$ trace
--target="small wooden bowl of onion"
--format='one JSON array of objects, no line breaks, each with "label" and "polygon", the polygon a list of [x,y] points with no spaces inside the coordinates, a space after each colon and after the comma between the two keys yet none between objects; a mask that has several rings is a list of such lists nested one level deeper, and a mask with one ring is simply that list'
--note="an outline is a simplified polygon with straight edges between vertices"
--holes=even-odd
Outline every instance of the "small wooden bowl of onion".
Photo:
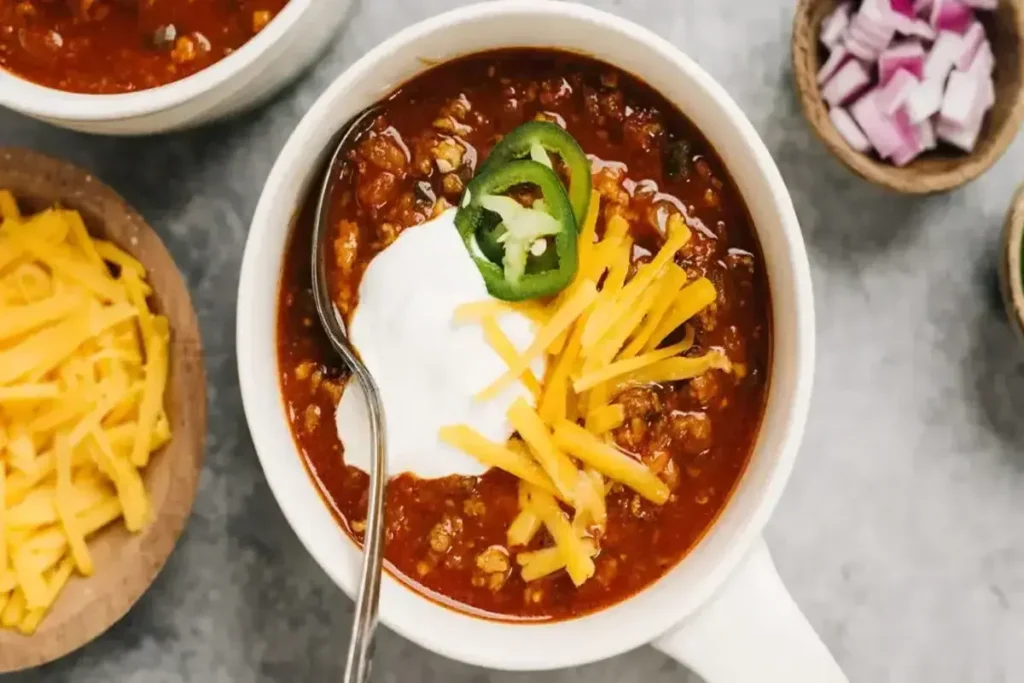
[{"label": "small wooden bowl of onion", "polygon": [[1012,326],[1020,333],[1020,338],[1024,341],[1024,184],[1015,195],[1008,213],[1003,234],[999,268],[1001,289],[1007,313]]},{"label": "small wooden bowl of onion", "polygon": [[867,180],[904,194],[923,194],[948,191],[978,177],[999,159],[1013,140],[1024,118],[1024,12],[1020,0],[799,0],[794,24],[792,57],[795,80],[803,111],[817,135],[848,168]]}]

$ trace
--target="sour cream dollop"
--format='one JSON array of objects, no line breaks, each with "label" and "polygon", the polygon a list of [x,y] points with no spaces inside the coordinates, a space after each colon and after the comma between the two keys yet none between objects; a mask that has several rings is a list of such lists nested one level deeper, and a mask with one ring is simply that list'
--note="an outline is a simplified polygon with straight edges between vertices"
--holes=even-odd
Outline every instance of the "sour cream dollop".
[{"label": "sour cream dollop", "polygon": [[[504,442],[514,431],[505,414],[509,407],[520,395],[534,404],[532,394],[518,381],[492,400],[480,401],[474,395],[507,370],[507,365],[488,344],[478,323],[455,323],[452,316],[459,305],[489,299],[489,294],[455,227],[454,208],[425,223],[405,230],[396,241],[372,259],[364,274],[359,291],[359,302],[349,324],[350,339],[380,388],[385,415],[389,477],[408,471],[422,478],[482,474],[487,468],[465,453],[439,440],[438,432],[443,425],[466,424],[494,442]],[[336,424],[347,464],[370,471],[369,424],[362,389],[355,381],[348,382],[336,411]],[[535,335],[534,323],[518,313],[500,316],[499,325],[520,353],[527,348]],[[543,378],[544,364],[539,361],[533,371]]]}]

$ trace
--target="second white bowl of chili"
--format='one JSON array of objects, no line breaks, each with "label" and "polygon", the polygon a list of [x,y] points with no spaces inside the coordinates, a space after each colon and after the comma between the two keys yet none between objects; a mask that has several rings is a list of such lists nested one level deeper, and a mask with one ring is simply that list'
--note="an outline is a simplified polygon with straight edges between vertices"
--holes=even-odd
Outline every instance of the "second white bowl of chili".
[{"label": "second white bowl of chili", "polygon": [[160,0],[144,3],[27,0],[0,5],[0,23],[12,29],[0,35],[0,105],[60,127],[104,135],[143,135],[187,128],[237,113],[268,98],[319,57],[347,14],[350,0],[247,0],[243,3],[184,3],[180,0]]},{"label": "second white bowl of chili", "polygon": [[[468,585],[453,586],[402,553],[402,548],[426,546],[431,527],[416,527],[423,508],[409,502],[386,553],[392,563],[380,596],[383,623],[426,648],[452,658],[497,669],[536,670],[580,665],[651,643],[690,666],[712,683],[747,680],[838,682],[846,679],[783,588],[760,536],[792,469],[809,407],[814,360],[814,316],[809,267],[798,223],[781,175],[750,123],[722,88],[682,53],[655,35],[617,17],[575,4],[526,1],[486,3],[449,12],[400,32],[358,61],[333,83],[301,121],[273,168],[256,211],[245,254],[239,293],[237,340],[243,401],[256,448],[277,501],[309,552],[350,596],[358,584],[360,551],[342,529],[359,536],[359,498],[345,499],[346,470],[332,428],[322,429],[317,419],[332,403],[320,404],[314,388],[279,378],[316,376],[316,383],[332,382],[330,360],[318,356],[303,313],[308,221],[296,217],[317,181],[332,136],[352,115],[370,104],[385,100],[384,117],[355,162],[378,166],[374,182],[355,183],[338,205],[356,207],[345,218],[373,224],[371,255],[394,241],[397,233],[430,218],[445,193],[458,200],[457,169],[475,170],[468,157],[483,153],[515,125],[538,116],[568,128],[590,156],[604,225],[617,214],[626,218],[640,251],[656,252],[663,239],[644,237],[666,215],[684,215],[694,234],[679,263],[691,280],[706,277],[718,291],[716,308],[695,323],[698,345],[730,355],[731,374],[717,388],[706,376],[646,394],[660,406],[646,426],[671,440],[673,424],[686,434],[673,447],[676,497],[657,510],[620,488],[609,494],[608,528],[594,578],[568,597],[566,576],[551,577],[539,593],[512,573],[493,584],[473,581],[489,562],[478,555],[461,575]],[[728,412],[721,398],[764,404],[747,417],[760,423],[720,486],[692,487],[719,456],[728,460],[727,422],[715,422]],[[395,497],[409,486],[462,504],[455,527],[476,529],[480,543],[494,541],[486,521],[473,520],[475,505],[499,502],[501,478],[491,488],[484,478],[469,497],[406,478],[391,486]],[[646,514],[678,522],[697,515],[708,502],[706,517],[680,549],[663,540],[673,527],[642,527]],[[649,465],[650,444],[625,424],[615,442],[636,438]],[[381,181],[389,156],[385,138],[400,142],[397,166]],[[646,535],[639,546],[615,539],[615,527]],[[762,308],[746,319],[729,302],[734,299]],[[642,413],[643,392],[616,400]],[[699,422],[706,418],[718,442],[701,442]],[[439,140],[458,141],[459,159],[448,157]],[[667,559],[652,571],[651,560],[664,545]],[[305,349],[312,360],[306,367],[290,349]],[[401,536],[415,527],[420,536]]]}]

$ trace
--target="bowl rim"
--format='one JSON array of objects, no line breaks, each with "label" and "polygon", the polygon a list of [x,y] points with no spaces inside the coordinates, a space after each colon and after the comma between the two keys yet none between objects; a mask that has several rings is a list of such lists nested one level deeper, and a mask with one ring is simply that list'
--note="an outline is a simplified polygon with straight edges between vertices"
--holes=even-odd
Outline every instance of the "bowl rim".
[{"label": "bowl rim", "polygon": [[1024,183],[1015,193],[1007,214],[1002,243],[1002,256],[999,270],[1002,290],[1005,307],[1012,326],[1018,331],[1020,338],[1024,341],[1024,269],[1024,252]]},{"label": "bowl rim", "polygon": [[299,20],[314,4],[325,0],[290,0],[268,25],[236,50],[209,66],[184,78],[153,88],[125,93],[107,94],[90,94],[70,92],[37,84],[21,77],[6,69],[0,68],[0,105],[32,117],[80,123],[115,121],[137,118],[176,108],[217,89],[239,76],[288,35],[295,27]]},{"label": "bowl rim", "polygon": [[817,137],[842,164],[862,178],[880,186],[906,194],[926,194],[949,191],[976,179],[988,170],[1008,151],[1024,121],[1024,6],[1017,0],[1001,0],[1014,14],[1016,21],[1014,29],[1018,37],[1019,49],[1018,72],[1022,77],[1017,88],[1016,99],[1000,128],[988,130],[992,141],[983,154],[965,153],[958,164],[938,172],[922,171],[917,163],[920,159],[904,167],[899,167],[852,150],[828,122],[827,107],[821,98],[814,65],[819,46],[818,37],[821,18],[812,22],[812,16],[816,7],[824,3],[838,4],[843,0],[799,0],[795,11],[792,32],[791,59],[796,92],[804,118]]},{"label": "bowl rim", "polygon": [[[464,662],[504,670],[540,670],[573,666],[613,656],[650,642],[696,611],[725,581],[756,540],[778,502],[795,461],[809,409],[814,363],[814,306],[809,263],[792,200],[778,169],[752,124],[724,89],[691,59],[658,35],[618,16],[575,3],[555,3],[548,0],[502,0],[457,8],[411,26],[379,44],[338,76],[309,109],[284,146],[271,171],[255,211],[244,253],[239,288],[236,341],[243,404],[255,448],[272,492],[303,545],[335,583],[351,596],[355,593],[358,552],[353,545],[331,564],[332,552],[313,528],[330,515],[333,536],[350,543],[312,482],[286,423],[281,430],[285,411],[277,381],[277,356],[264,321],[276,318],[279,276],[270,283],[265,273],[272,264],[277,273],[296,206],[283,206],[302,194],[323,157],[320,126],[338,126],[347,115],[335,102],[362,98],[359,88],[378,90],[373,99],[385,96],[401,83],[384,83],[374,68],[395,54],[421,63],[420,71],[437,62],[417,52],[428,39],[479,22],[545,18],[592,27],[635,45],[649,46],[650,59],[663,63],[666,74],[675,74],[693,86],[692,97],[721,119],[734,140],[728,144],[752,164],[749,172],[762,197],[744,196],[749,210],[772,224],[781,286],[793,309],[781,315],[773,311],[773,325],[786,328],[787,374],[778,375],[779,353],[775,353],[769,400],[755,455],[722,514],[697,546],[666,576],[625,601],[578,619],[528,626],[490,621],[441,607],[387,575],[382,588],[381,621],[404,637],[434,652]],[[682,582],[687,589],[669,609],[655,599]],[[688,115],[695,108],[678,95],[669,98]],[[479,50],[465,47],[447,52],[444,60]],[[535,47],[575,49],[562,43],[536,41]],[[521,45],[497,39],[488,49]],[[608,59],[604,59],[628,70],[627,58]],[[513,639],[494,647],[496,632]],[[636,619],[631,629],[614,628],[624,620]],[[312,485],[316,508],[307,500]],[[777,283],[771,278],[774,296],[778,301]],[[487,641],[485,652],[475,646]],[[452,637],[451,627],[464,638]]]}]

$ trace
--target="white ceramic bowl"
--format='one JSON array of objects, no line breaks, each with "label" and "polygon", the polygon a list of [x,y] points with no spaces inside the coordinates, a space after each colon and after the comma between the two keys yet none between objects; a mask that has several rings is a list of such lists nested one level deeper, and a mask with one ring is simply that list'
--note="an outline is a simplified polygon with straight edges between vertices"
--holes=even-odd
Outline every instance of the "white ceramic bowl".
[{"label": "white ceramic bowl", "polygon": [[351,596],[358,585],[360,552],[336,523],[305,470],[290,433],[278,385],[275,321],[279,280],[290,223],[319,172],[331,137],[351,116],[435,63],[473,52],[504,47],[553,47],[594,55],[642,78],[676,105],[702,130],[724,161],[746,201],[763,247],[772,297],[774,341],[769,398],[764,421],[750,465],[722,516],[697,547],[669,574],[634,597],[590,616],[554,624],[518,625],[482,620],[436,605],[387,576],[382,589],[381,618],[386,625],[424,647],[451,658],[498,669],[535,670],[572,666],[608,657],[652,641],[700,672],[711,683],[794,681],[822,683],[845,680],[780,585],[759,535],[781,494],[797,453],[809,405],[814,358],[814,320],[808,261],[791,200],[775,164],[748,120],[720,86],[682,53],[661,38],[618,17],[572,3],[537,0],[512,0],[465,7],[417,24],[379,45],[343,73],[313,105],[285,146],[271,172],[254,217],[245,252],[239,292],[237,346],[243,402],[255,445],[274,495],[302,542],[334,581]]},{"label": "white ceramic bowl", "polygon": [[240,112],[268,98],[313,62],[339,28],[351,4],[350,0],[291,0],[267,26],[239,49],[209,67],[181,80],[159,87],[133,93],[101,95],[71,93],[36,85],[0,68],[0,105],[54,125],[90,133],[113,135],[142,135],[187,128]]}]

